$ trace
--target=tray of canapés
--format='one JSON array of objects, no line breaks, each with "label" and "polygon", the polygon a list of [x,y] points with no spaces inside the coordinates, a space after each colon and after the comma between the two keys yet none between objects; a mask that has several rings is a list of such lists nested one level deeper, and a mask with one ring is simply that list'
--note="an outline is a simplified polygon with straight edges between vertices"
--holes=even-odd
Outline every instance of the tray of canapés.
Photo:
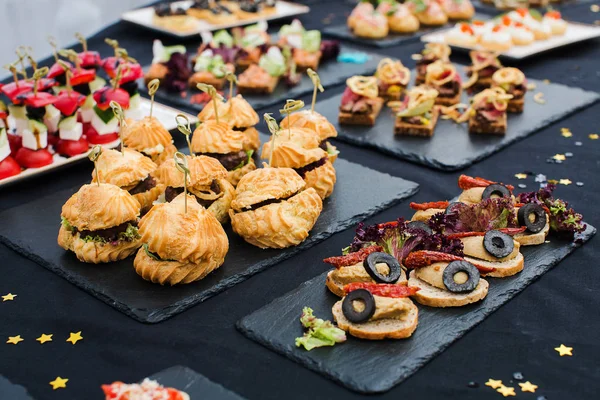
[{"label": "tray of canap\u00e9s", "polygon": [[440,43],[445,43],[458,49],[482,49],[499,52],[502,57],[514,59],[524,59],[540,53],[594,38],[600,37],[600,28],[585,24],[565,21],[558,10],[550,10],[543,15],[535,9],[520,8],[508,13],[503,14],[488,21],[474,20],[470,23],[458,23],[452,28],[439,30],[422,36],[421,40],[425,42]]},{"label": "tray of canap\u00e9s", "polygon": [[262,21],[281,19],[308,13],[310,9],[304,5],[284,1],[266,0],[221,1],[213,0],[194,0],[192,1],[162,2],[152,6],[128,11],[121,16],[123,20],[157,31],[179,37],[190,37],[204,31],[213,31],[256,23]]},{"label": "tray of canap\u00e9s", "polygon": [[[13,81],[0,86],[0,91],[8,105],[0,101],[0,187],[4,186],[66,166],[85,158],[93,145],[101,145],[107,148],[117,147],[120,142],[118,131],[121,122],[111,107],[111,102],[116,102],[123,111],[123,123],[131,126],[147,124],[146,115],[155,116],[150,121],[160,129],[160,134],[171,141],[169,130],[176,129],[175,116],[180,112],[170,107],[155,103],[140,97],[137,81],[143,74],[141,67],[115,40],[107,40],[115,49],[115,55],[102,59],[96,51],[88,50],[85,39],[78,35],[83,44],[83,52],[77,53],[72,50],[54,51],[55,63],[50,67],[38,68],[29,49],[18,48],[19,60],[8,67],[13,75]],[[151,157],[175,152],[156,144],[140,150]],[[28,59],[34,71],[32,76],[27,75],[23,61]],[[195,122],[195,116],[185,115]],[[104,75],[110,82],[100,76]],[[153,86],[152,93],[157,89]]]}]

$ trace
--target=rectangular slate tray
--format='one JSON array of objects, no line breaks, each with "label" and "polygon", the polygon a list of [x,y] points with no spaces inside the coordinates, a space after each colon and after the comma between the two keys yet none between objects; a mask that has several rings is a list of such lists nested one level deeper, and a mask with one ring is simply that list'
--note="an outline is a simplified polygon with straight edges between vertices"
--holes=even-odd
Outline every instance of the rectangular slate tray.
[{"label": "rectangular slate tray", "polygon": [[0,399],[21,400],[33,400],[33,397],[30,396],[28,392],[23,386],[12,383],[7,378],[0,374]]},{"label": "rectangular slate tray", "polygon": [[[341,45],[341,53],[350,53],[359,52],[367,54],[369,58],[364,64],[346,63],[337,62],[333,60],[322,63],[317,70],[323,87],[327,89],[345,82],[347,78],[356,75],[371,75],[376,71],[379,61],[384,57],[374,53],[365,52],[349,46]],[[295,87],[289,88],[281,81],[277,86],[273,93],[269,95],[244,95],[244,98],[251,104],[254,109],[259,109],[274,105],[284,106],[286,99],[294,99],[313,91],[314,86],[306,73],[303,73],[301,82]],[[158,101],[166,102],[183,109],[201,111],[204,105],[199,104],[192,104],[190,101],[190,96],[201,92],[191,89],[187,91],[188,95],[185,99],[178,93],[168,93],[167,91],[159,89],[155,96]],[[140,91],[147,94],[147,89],[143,83],[140,84]],[[223,90],[228,95],[228,86]]]},{"label": "rectangular slate tray", "polygon": [[[332,122],[338,131],[338,139],[358,146],[371,148],[392,156],[432,168],[447,171],[453,171],[465,168],[538,131],[550,124],[593,104],[600,99],[600,94],[581,89],[552,83],[547,84],[537,80],[531,79],[527,82],[536,84],[536,89],[526,94],[524,112],[520,114],[508,114],[507,132],[505,136],[493,135],[474,135],[468,133],[467,124],[457,124],[452,121],[439,119],[432,138],[394,135],[395,117],[389,108],[384,107],[373,127],[364,126],[338,125],[338,118],[341,94],[318,102],[315,108]],[[545,104],[536,103],[533,99],[534,95],[540,91],[544,93]],[[468,96],[463,93],[463,103],[468,103]],[[464,67],[457,65],[457,70],[461,72]],[[411,76],[416,76],[414,69]]]},{"label": "rectangular slate tray", "polygon": [[338,179],[332,196],[324,201],[323,211],[306,241],[295,247],[281,250],[271,249],[263,250],[246,243],[227,226],[225,230],[229,238],[230,248],[224,264],[201,281],[190,284],[172,287],[165,287],[145,281],[133,269],[133,257],[118,262],[102,265],[85,264],[78,261],[73,253],[65,251],[56,244],[62,205],[79,187],[59,192],[7,210],[0,214],[0,241],[26,257],[47,268],[120,311],[141,322],[150,323],[160,322],[241,282],[255,274],[292,256],[378,212],[415,193],[419,189],[416,183],[375,171],[343,159],[338,159],[335,164]]},{"label": "rectangular slate tray", "polygon": [[185,392],[189,395],[191,400],[199,399],[222,400],[244,400],[239,395],[210,380],[204,376],[184,366],[174,366],[150,376],[149,378],[156,381],[166,387],[171,387]]},{"label": "rectangular slate tray", "polygon": [[325,286],[326,272],[304,283],[299,287],[239,321],[236,326],[244,335],[310,369],[319,373],[352,390],[362,393],[376,393],[385,392],[406,379],[505,303],[591,238],[597,231],[589,224],[576,243],[563,241],[550,236],[550,242],[537,246],[529,246],[520,248],[525,257],[525,270],[514,276],[502,279],[494,278],[485,278],[490,284],[487,297],[481,302],[458,308],[433,308],[417,304],[419,308],[419,325],[410,339],[373,341],[356,339],[349,335],[347,342],[330,347],[325,347],[306,351],[295,346],[294,339],[303,335],[303,330],[299,320],[303,307],[311,307],[319,318],[333,320],[331,308],[339,298],[331,293]]}]

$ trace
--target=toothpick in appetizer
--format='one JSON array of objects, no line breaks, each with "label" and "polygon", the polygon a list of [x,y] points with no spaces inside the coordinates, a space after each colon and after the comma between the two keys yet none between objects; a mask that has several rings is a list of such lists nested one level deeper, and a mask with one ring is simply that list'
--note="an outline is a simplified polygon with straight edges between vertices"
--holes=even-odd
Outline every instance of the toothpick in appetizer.
[{"label": "toothpick in appetizer", "polygon": [[396,120],[394,130],[394,134],[399,135],[413,136],[432,137],[436,126],[439,114],[439,110],[434,106],[439,93],[436,89],[423,86],[417,86],[407,92],[402,102],[389,103],[389,105],[396,113]]},{"label": "toothpick in appetizer", "polygon": [[347,86],[342,96],[338,120],[340,124],[353,125],[362,125],[373,126],[384,104],[384,100],[379,95],[377,81],[377,77],[358,76],[353,76],[346,81]]},{"label": "toothpick in appetizer", "polygon": [[83,68],[97,70],[101,65],[102,61],[100,56],[97,51],[92,51],[88,50],[86,38],[80,33],[76,33],[75,36],[82,46],[82,51],[78,53],[79,65]]}]

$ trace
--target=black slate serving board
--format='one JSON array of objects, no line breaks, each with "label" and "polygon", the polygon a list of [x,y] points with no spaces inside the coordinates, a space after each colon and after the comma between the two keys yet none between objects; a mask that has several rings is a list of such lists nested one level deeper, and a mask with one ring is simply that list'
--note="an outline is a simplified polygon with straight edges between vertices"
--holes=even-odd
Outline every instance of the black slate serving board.
[{"label": "black slate serving board", "polygon": [[6,378],[0,374],[0,399],[21,400],[33,400],[33,397],[30,396],[27,391],[23,386],[18,385],[11,382]]},{"label": "black slate serving board", "polygon": [[[389,108],[384,107],[373,127],[344,125],[337,124],[341,94],[318,102],[315,108],[332,122],[338,131],[338,140],[374,149],[393,156],[432,168],[447,171],[453,171],[465,168],[567,116],[593,104],[600,99],[600,94],[581,89],[552,83],[547,84],[537,80],[531,79],[527,82],[536,84],[536,89],[526,94],[524,112],[520,114],[508,114],[507,132],[505,136],[493,135],[469,135],[466,123],[460,125],[448,120],[439,119],[432,138],[401,136],[394,136],[395,117]],[[533,98],[536,92],[543,92],[546,104],[536,103]],[[462,103],[468,103],[468,96],[464,93]],[[457,71],[462,71],[464,66],[457,66]],[[417,76],[413,69],[412,76]]]},{"label": "black slate serving board", "polygon": [[419,325],[411,338],[403,340],[370,341],[357,339],[348,335],[347,342],[330,347],[318,348],[309,352],[295,347],[294,338],[302,336],[303,330],[299,320],[303,307],[312,307],[317,317],[332,320],[331,308],[339,298],[328,291],[325,285],[326,272],[304,283],[299,287],[239,321],[237,327],[243,334],[265,346],[355,391],[363,393],[377,393],[387,391],[407,378],[522,290],[588,240],[596,233],[596,229],[588,225],[577,244],[549,237],[550,242],[537,246],[522,247],[521,250],[525,257],[525,266],[523,271],[514,276],[502,279],[486,278],[491,284],[487,296],[482,302],[458,308],[435,308],[419,305]]},{"label": "black slate serving board", "polygon": [[263,250],[246,243],[227,226],[226,231],[231,244],[224,265],[199,282],[173,287],[165,287],[145,281],[133,270],[133,257],[119,262],[102,265],[85,264],[78,261],[73,253],[65,251],[56,244],[62,205],[79,187],[59,192],[0,213],[0,241],[16,251],[47,268],[127,315],[141,322],[152,323],[160,322],[241,282],[253,275],[298,253],[415,193],[419,189],[416,183],[375,171],[339,158],[335,164],[338,179],[333,195],[324,201],[324,208],[308,239],[297,247],[280,250]]},{"label": "black slate serving board", "polygon": [[[317,72],[325,89],[344,83],[348,77],[356,75],[371,75],[376,71],[378,63],[383,57],[377,54],[363,51],[349,46],[341,45],[341,53],[355,53],[360,52],[368,55],[368,61],[362,64],[348,63],[343,63],[333,60],[324,62],[319,65]],[[289,88],[281,81],[271,95],[244,95],[244,98],[251,104],[254,109],[258,109],[274,105],[284,106],[286,99],[294,99],[306,94],[312,92],[314,87],[309,77],[304,72],[301,81],[296,87]],[[164,90],[159,89],[155,96],[158,101],[166,102],[182,109],[194,110],[199,111],[205,106],[201,104],[192,104],[190,101],[190,95],[201,93],[200,91],[191,89],[187,91],[188,95],[185,99],[178,93],[170,93]],[[140,84],[140,89],[143,93],[147,93],[147,89],[143,83]],[[223,91],[228,95],[228,85]],[[147,70],[148,66],[143,69]]]},{"label": "black slate serving board", "polygon": [[185,392],[189,395],[191,400],[199,399],[222,400],[242,400],[243,398],[220,385],[210,380],[204,376],[184,366],[174,366],[150,376],[149,378],[156,381],[166,387],[171,387]]}]

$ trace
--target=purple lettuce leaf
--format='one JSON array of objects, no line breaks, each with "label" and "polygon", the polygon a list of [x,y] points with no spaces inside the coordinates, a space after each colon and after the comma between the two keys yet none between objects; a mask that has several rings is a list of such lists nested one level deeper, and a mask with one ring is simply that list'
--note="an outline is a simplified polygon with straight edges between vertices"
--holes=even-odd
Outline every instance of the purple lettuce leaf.
[{"label": "purple lettuce leaf", "polygon": [[165,65],[168,69],[168,72],[164,80],[163,87],[170,92],[181,92],[186,90],[188,86],[188,79],[191,74],[191,70],[187,54],[179,53],[174,53]]}]

